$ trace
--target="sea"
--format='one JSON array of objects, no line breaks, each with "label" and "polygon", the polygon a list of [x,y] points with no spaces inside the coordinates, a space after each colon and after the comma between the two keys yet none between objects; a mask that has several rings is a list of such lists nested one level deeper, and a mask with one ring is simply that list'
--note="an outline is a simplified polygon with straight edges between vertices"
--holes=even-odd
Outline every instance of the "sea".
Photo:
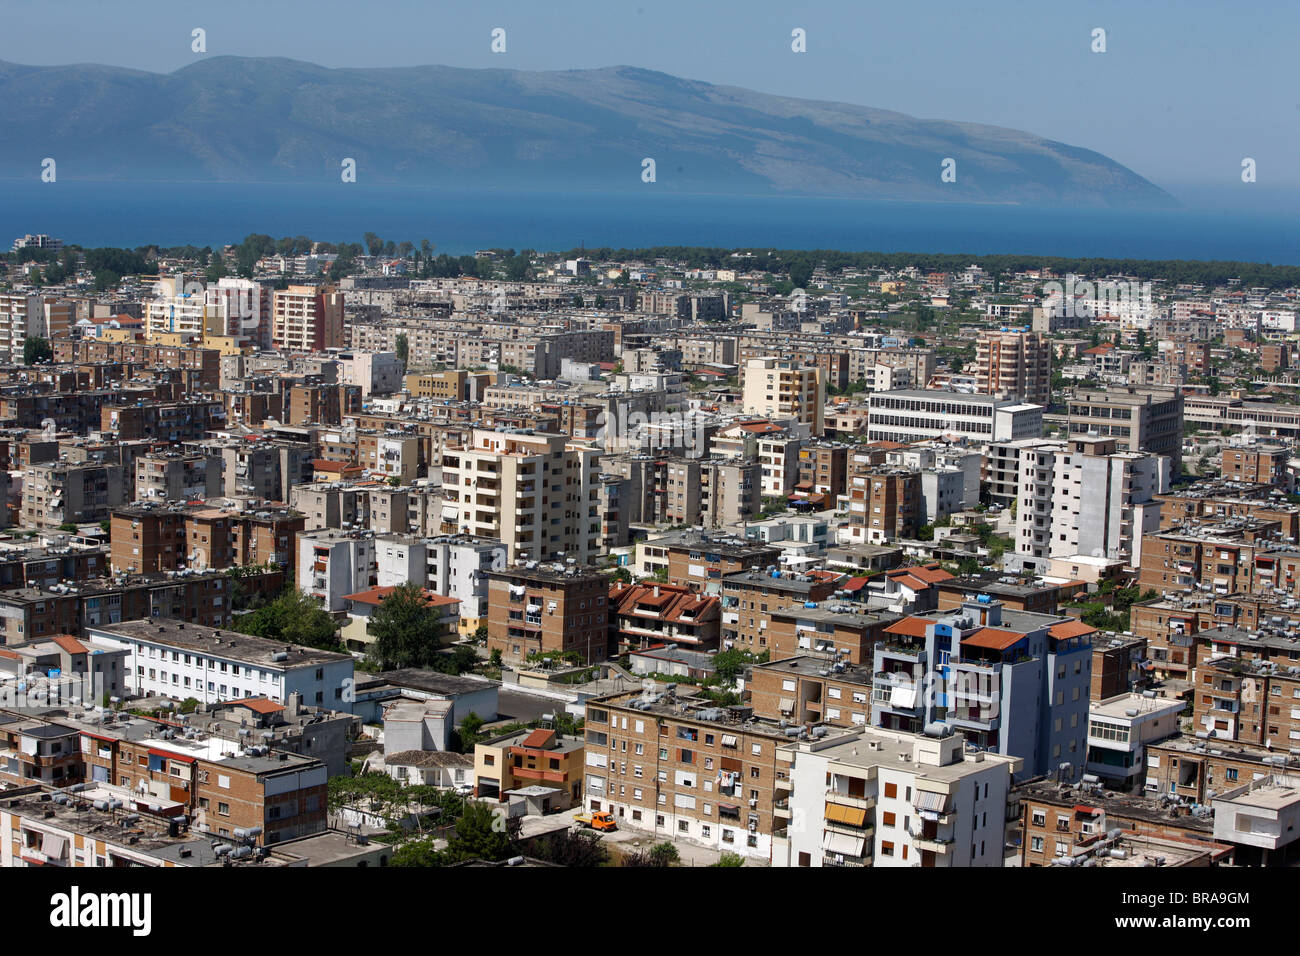
[{"label": "sea", "polygon": [[1006,253],[1074,257],[1227,260],[1300,265],[1300,217],[1291,203],[1217,201],[1162,210],[1076,209],[760,196],[692,195],[655,190],[652,185],[619,193],[565,193],[341,183],[334,184],[36,181],[0,181],[0,249],[26,233],[44,233],[81,246],[218,245],[241,241],[249,232],[359,243],[366,231],[394,241],[429,239],[436,252],[462,256],[487,247],[555,251],[594,247],[634,248],[664,245],[972,254]]}]

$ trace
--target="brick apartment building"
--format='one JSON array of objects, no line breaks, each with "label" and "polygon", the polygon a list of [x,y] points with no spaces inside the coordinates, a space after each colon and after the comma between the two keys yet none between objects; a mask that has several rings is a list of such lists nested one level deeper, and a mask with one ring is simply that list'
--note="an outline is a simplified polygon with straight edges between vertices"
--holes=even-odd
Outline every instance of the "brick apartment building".
[{"label": "brick apartment building", "polygon": [[488,649],[500,651],[503,659],[514,664],[526,660],[529,654],[575,653],[586,665],[606,660],[609,654],[609,580],[607,574],[588,567],[529,563],[535,566],[517,566],[485,572],[489,582]]}]

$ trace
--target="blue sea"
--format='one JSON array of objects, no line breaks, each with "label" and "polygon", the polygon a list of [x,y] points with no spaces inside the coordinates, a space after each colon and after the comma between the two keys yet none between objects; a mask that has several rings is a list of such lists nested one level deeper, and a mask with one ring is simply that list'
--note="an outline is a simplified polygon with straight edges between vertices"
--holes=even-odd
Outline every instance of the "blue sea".
[{"label": "blue sea", "polygon": [[631,248],[661,245],[734,246],[892,252],[997,253],[1147,259],[1218,259],[1300,265],[1300,218],[1282,207],[1258,202],[1248,209],[1229,204],[1155,211],[1048,209],[1007,206],[674,194],[638,188],[625,193],[540,193],[338,183],[330,184],[138,183],[61,181],[46,184],[34,180],[0,181],[0,249],[25,233],[45,233],[82,246],[217,245],[238,241],[251,232],[359,243],[367,230],[396,241],[429,239],[439,252],[459,255],[490,246],[545,251],[604,246]]}]

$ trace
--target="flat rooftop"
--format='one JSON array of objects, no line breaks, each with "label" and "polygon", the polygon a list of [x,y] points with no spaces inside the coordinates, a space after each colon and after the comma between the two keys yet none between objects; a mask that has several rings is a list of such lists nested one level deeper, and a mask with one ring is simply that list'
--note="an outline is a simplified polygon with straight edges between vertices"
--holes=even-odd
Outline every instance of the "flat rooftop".
[{"label": "flat rooftop", "polygon": [[[171,619],[146,618],[139,620],[92,627],[92,631],[121,639],[151,642],[267,668],[285,670],[353,660],[350,655],[291,644]],[[281,654],[286,655],[283,659],[275,659]]]}]

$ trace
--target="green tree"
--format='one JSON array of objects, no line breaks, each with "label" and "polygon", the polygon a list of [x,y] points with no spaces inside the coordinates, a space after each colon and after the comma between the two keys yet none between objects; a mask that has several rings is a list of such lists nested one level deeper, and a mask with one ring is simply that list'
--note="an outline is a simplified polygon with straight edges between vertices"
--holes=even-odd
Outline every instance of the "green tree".
[{"label": "green tree", "polygon": [[409,581],[395,587],[383,600],[371,618],[368,630],[373,639],[370,649],[370,659],[384,670],[409,667],[426,667],[434,664],[438,659],[444,631],[439,612],[431,605],[425,592],[418,584]]},{"label": "green tree", "polygon": [[442,867],[451,861],[445,852],[436,850],[434,837],[425,837],[406,841],[397,846],[390,859],[389,867]]},{"label": "green tree", "polygon": [[652,846],[649,851],[649,855],[652,865],[660,867],[670,866],[680,861],[680,854],[672,843],[665,841]]},{"label": "green tree", "polygon": [[449,840],[446,852],[453,862],[477,859],[489,861],[500,861],[509,858],[514,852],[514,842],[511,831],[518,832],[518,818],[508,819],[504,814],[480,802],[468,802],[455,825],[455,835]]},{"label": "green tree", "polygon": [[340,650],[336,624],[330,614],[324,609],[320,600],[291,585],[273,601],[258,609],[235,619],[233,627],[240,632],[279,641],[324,649]]},{"label": "green tree", "polygon": [[404,370],[408,367],[409,361],[409,341],[408,336],[404,333],[399,333],[395,338],[395,352],[399,360],[402,364]]},{"label": "green tree", "polygon": [[711,865],[714,867],[725,867],[727,868],[743,866],[743,859],[740,855],[730,851],[724,851],[717,862]]},{"label": "green tree", "polygon": [[24,364],[31,365],[52,361],[53,357],[53,350],[48,340],[41,337],[32,337],[24,339]]},{"label": "green tree", "polygon": [[366,232],[363,236],[363,241],[370,256],[380,256],[384,246],[383,240],[374,232]]},{"label": "green tree", "polygon": [[604,865],[609,859],[609,852],[602,843],[599,835],[588,830],[557,830],[538,839],[531,844],[530,855],[546,862],[568,867],[592,867]]}]

